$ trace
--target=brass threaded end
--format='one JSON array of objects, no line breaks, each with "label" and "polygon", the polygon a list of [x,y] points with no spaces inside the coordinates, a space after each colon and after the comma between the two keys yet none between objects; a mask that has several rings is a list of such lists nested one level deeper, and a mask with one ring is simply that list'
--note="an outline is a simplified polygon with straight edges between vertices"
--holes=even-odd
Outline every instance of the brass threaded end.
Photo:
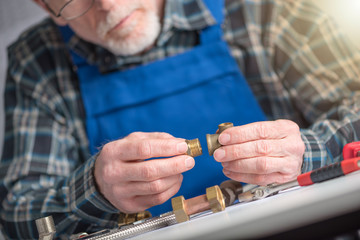
[{"label": "brass threaded end", "polygon": [[199,156],[202,155],[202,148],[200,142],[198,138],[191,140],[185,140],[188,146],[187,154],[193,157]]}]

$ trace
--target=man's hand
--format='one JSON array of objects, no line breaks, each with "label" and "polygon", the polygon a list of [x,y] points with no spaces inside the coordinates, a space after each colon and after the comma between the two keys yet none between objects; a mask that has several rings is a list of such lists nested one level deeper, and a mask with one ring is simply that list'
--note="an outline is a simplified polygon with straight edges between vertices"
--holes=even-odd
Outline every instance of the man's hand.
[{"label": "man's hand", "polygon": [[182,182],[183,177],[181,173],[193,168],[195,163],[193,158],[185,154],[187,150],[187,145],[183,139],[175,138],[169,134],[165,133],[148,133],[136,132],[122,139],[108,143],[102,149],[96,160],[94,173],[97,185],[100,191],[116,208],[125,213],[135,213],[156,205],[162,204],[178,192]]},{"label": "man's hand", "polygon": [[283,183],[295,179],[301,172],[301,168],[305,146],[302,140],[299,128],[297,124],[288,120],[258,122],[230,128],[223,131],[220,135],[218,141],[222,146],[214,152],[214,158],[218,161],[222,163],[224,174],[228,177],[237,181],[260,185],[264,185],[272,183]]}]

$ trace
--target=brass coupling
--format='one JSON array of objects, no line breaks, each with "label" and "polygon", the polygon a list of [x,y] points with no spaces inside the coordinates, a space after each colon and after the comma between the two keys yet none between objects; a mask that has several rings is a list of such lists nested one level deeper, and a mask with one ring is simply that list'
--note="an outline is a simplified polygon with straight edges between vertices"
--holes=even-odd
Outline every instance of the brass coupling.
[{"label": "brass coupling", "polygon": [[230,128],[234,126],[233,123],[227,122],[218,125],[218,133],[212,134],[206,134],[206,138],[207,142],[209,155],[212,156],[215,150],[222,146],[218,141],[218,138],[221,133],[226,129]]},{"label": "brass coupling", "polygon": [[206,189],[206,194],[202,195],[186,200],[183,196],[179,196],[171,199],[172,206],[175,217],[178,223],[187,221],[190,219],[190,215],[202,212],[211,209],[213,213],[223,211],[225,208],[225,202],[221,191],[218,185]]},{"label": "brass coupling", "polygon": [[188,146],[187,155],[194,157],[202,155],[202,148],[200,142],[198,138],[191,140],[185,140]]}]

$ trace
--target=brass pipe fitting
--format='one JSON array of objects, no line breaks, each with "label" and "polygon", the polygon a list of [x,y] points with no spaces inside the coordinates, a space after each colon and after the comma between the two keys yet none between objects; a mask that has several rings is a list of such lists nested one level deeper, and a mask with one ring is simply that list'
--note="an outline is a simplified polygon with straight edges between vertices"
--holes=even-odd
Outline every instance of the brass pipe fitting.
[{"label": "brass pipe fitting", "polygon": [[222,192],[221,191],[219,186],[216,185],[212,187],[206,189],[206,196],[208,201],[210,205],[210,207],[213,213],[219,212],[225,210],[225,203]]},{"label": "brass pipe fitting", "polygon": [[172,198],[171,202],[172,204],[173,212],[178,223],[188,221],[189,219],[189,215],[187,212],[187,208],[185,200],[186,199],[182,196],[177,196],[179,197]]},{"label": "brass pipe fitting", "polygon": [[185,140],[188,146],[187,155],[194,157],[202,155],[202,148],[200,142],[198,138],[191,140]]},{"label": "brass pipe fitting", "polygon": [[221,191],[218,185],[206,189],[206,194],[195,197],[187,200],[182,196],[172,198],[172,202],[173,212],[178,223],[188,221],[190,216],[190,215],[211,209],[213,213],[223,211],[225,208],[225,202]]},{"label": "brass pipe fitting", "polygon": [[125,225],[131,224],[131,223],[145,219],[152,217],[151,213],[148,211],[143,211],[138,213],[128,214],[120,215],[118,221],[118,225],[119,227]]},{"label": "brass pipe fitting", "polygon": [[218,125],[218,133],[212,134],[206,134],[206,136],[208,148],[209,155],[212,156],[215,150],[222,146],[218,141],[218,138],[221,133],[226,129],[232,127],[233,127],[233,123],[227,122],[228,123],[223,123]]}]

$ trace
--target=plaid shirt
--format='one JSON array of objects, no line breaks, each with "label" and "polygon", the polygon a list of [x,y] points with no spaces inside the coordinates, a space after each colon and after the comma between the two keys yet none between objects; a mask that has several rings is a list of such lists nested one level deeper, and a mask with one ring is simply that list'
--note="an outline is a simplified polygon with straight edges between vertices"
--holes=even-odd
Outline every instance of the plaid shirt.
[{"label": "plaid shirt", "polygon": [[[37,238],[35,219],[49,215],[54,217],[58,235],[116,227],[120,214],[96,189],[93,175],[94,157],[90,156],[85,128],[84,110],[79,90],[76,68],[72,65],[67,49],[72,48],[87,59],[89,63],[96,64],[102,72],[125,70],[140,64],[144,64],[186,51],[198,43],[198,32],[215,22],[201,0],[167,0],[162,32],[154,48],[140,56],[116,57],[104,49],[86,42],[74,36],[66,47],[63,42],[56,26],[49,18],[21,35],[17,42],[9,47],[9,65],[5,93],[6,130],[0,172],[1,223],[12,238]],[[298,0],[226,0],[225,14],[226,18],[223,24],[224,38],[228,43],[232,53],[264,111],[269,119],[290,119],[299,124],[306,149],[302,171],[304,172],[341,160],[342,147],[349,142],[360,141],[360,54],[337,29],[332,21],[314,6]]]}]

